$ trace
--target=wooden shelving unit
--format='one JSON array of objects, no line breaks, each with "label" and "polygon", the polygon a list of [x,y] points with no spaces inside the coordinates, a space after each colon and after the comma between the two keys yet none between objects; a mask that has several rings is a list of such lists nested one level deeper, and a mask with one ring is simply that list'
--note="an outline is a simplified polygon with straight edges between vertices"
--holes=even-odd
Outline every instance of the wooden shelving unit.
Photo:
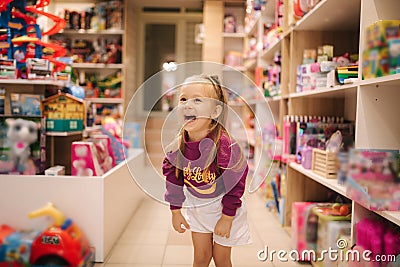
[{"label": "wooden shelving unit", "polygon": [[[280,130],[284,115],[342,116],[347,120],[355,121],[356,133],[355,139],[357,148],[400,149],[400,126],[398,122],[398,99],[400,99],[400,74],[365,80],[360,79],[352,84],[340,85],[330,88],[321,88],[316,90],[301,92],[296,92],[296,67],[302,64],[303,53],[304,49],[315,48],[322,45],[329,44],[334,45],[334,55],[341,55],[346,52],[362,54],[364,50],[365,27],[378,20],[399,19],[396,11],[400,7],[400,3],[395,0],[389,0],[384,2],[376,0],[323,0],[300,20],[291,25],[286,25],[280,40],[270,45],[267,50],[260,52],[256,61],[251,63],[251,67],[245,64],[249,71],[258,66],[270,63],[277,51],[281,51],[281,86],[282,96],[277,96],[267,99],[270,110],[274,113],[274,118]],[[337,184],[336,179],[326,179],[297,164],[292,163],[287,166],[287,191],[285,202],[284,227],[290,227],[291,221],[291,206],[294,201],[325,201],[328,192],[334,192],[348,199],[345,187]],[[357,222],[366,216],[381,217],[388,221],[400,226],[400,212],[383,212],[371,211],[351,199],[353,203],[352,224],[352,243],[355,243],[354,227]],[[267,16],[261,13],[260,20]],[[360,55],[359,67],[363,63]],[[271,16],[270,10],[264,11]],[[359,77],[361,77],[361,68],[359,68]],[[289,20],[286,16],[285,20],[288,24]],[[250,30],[255,33],[255,27]]]}]

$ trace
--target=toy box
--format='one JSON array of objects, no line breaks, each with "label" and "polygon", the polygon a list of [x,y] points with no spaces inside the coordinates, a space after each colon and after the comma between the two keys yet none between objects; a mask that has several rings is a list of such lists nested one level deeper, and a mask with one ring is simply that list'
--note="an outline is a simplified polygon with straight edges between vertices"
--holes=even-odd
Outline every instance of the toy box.
[{"label": "toy box", "polygon": [[140,125],[139,123],[131,122],[125,122],[124,124],[123,133],[123,137],[124,141],[128,141],[130,143],[130,147],[133,148],[139,148],[140,146]]},{"label": "toy box", "polygon": [[[329,248],[336,250],[346,248],[345,243],[342,247],[338,247],[337,243],[339,235],[344,235],[349,236],[351,229],[351,204],[327,203],[317,203],[312,209],[312,213],[316,215],[318,223],[317,230],[316,253],[317,257],[319,258],[323,250],[329,250]],[[330,261],[326,256],[322,262],[322,266],[337,266],[338,263]]]},{"label": "toy box", "polygon": [[52,78],[53,65],[50,61],[46,59],[32,58],[28,58],[26,61],[27,78],[30,79],[48,79]]},{"label": "toy box", "polygon": [[24,94],[10,93],[10,99],[11,113],[14,115],[35,116],[41,116],[41,108],[40,108],[43,97],[42,95],[34,94]]},{"label": "toy box", "polygon": [[396,38],[388,41],[389,59],[389,74],[393,74],[400,73],[400,38]]},{"label": "toy box", "polygon": [[54,166],[52,167],[51,167],[45,170],[45,175],[50,176],[58,176],[65,175],[65,167],[63,166]]},{"label": "toy box", "polygon": [[116,164],[118,164],[123,161],[125,160],[126,156],[123,142],[121,139],[117,138],[110,132],[102,128],[101,130],[102,134],[106,135],[110,138],[113,154],[115,158]]},{"label": "toy box", "polygon": [[105,173],[111,169],[116,165],[116,161],[113,152],[111,143],[111,139],[106,135],[97,134],[93,135],[92,135],[90,139],[89,139],[85,141],[90,141],[94,143],[96,148],[97,159],[104,173]]},{"label": "toy box", "polygon": [[372,210],[389,210],[396,211],[400,210],[400,183],[398,175],[399,168],[398,163],[399,152],[396,150],[378,150],[356,149],[350,150],[348,168],[346,183],[346,195],[364,206]]},{"label": "toy box", "polygon": [[98,161],[96,148],[93,142],[79,141],[81,142],[72,142],[72,168],[71,172],[73,176],[100,176],[104,173]]},{"label": "toy box", "polygon": [[[299,261],[310,261],[309,255],[302,255],[304,250],[314,249],[316,241],[313,235],[309,235],[310,232],[316,232],[316,228],[317,226],[316,221],[308,220],[308,214],[310,214],[310,208],[316,203],[310,202],[292,202],[291,231],[291,236],[292,238],[291,243],[291,247],[298,252],[300,257]],[[309,245],[313,243],[314,245]]]},{"label": "toy box", "polygon": [[[390,39],[399,38],[400,36],[400,20],[379,20],[381,21],[377,21],[367,28],[372,27],[372,38],[373,42],[372,43],[373,47],[387,46],[387,44]],[[368,38],[369,34],[367,34],[367,40],[371,40]]]},{"label": "toy box", "polygon": [[[333,250],[343,250],[351,246],[349,242],[351,234],[351,224],[350,220],[338,221],[332,221],[320,219],[319,218],[318,225],[317,253],[320,254],[322,250],[329,250],[330,247]],[[323,258],[322,265],[326,267],[337,267],[340,261],[340,257],[337,261],[330,260],[328,256]],[[338,241],[343,243],[339,243],[340,247],[338,247]]]},{"label": "toy box", "polygon": [[384,76],[389,74],[389,51],[388,47],[384,46],[385,47],[376,47],[363,51],[363,63],[362,70],[363,78],[366,79],[374,78]]},{"label": "toy box", "polygon": [[[393,261],[389,266],[399,266],[400,262],[400,256],[399,258],[400,250],[400,234],[398,230],[393,225],[388,224],[381,220],[373,218],[363,218],[355,225],[355,234],[356,244],[364,249],[368,250],[372,252],[371,258],[373,258],[377,255],[393,255],[397,257],[394,265]],[[374,267],[375,266],[379,266],[379,263],[375,263]],[[387,266],[383,262],[381,266]]]},{"label": "toy box", "polygon": [[16,62],[17,61],[13,59],[7,60],[9,59],[0,59],[0,79],[16,79],[17,77]]}]

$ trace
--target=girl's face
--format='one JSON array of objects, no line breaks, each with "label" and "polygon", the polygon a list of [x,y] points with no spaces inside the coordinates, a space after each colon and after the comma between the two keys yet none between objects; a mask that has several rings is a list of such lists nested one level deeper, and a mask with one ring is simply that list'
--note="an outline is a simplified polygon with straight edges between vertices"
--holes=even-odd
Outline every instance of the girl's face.
[{"label": "girl's face", "polygon": [[208,133],[212,120],[217,118],[220,114],[222,108],[217,102],[213,96],[214,87],[210,84],[204,83],[193,83],[181,87],[180,91],[178,108],[180,117],[183,122],[183,127],[188,133],[190,141],[197,141],[205,137]]}]

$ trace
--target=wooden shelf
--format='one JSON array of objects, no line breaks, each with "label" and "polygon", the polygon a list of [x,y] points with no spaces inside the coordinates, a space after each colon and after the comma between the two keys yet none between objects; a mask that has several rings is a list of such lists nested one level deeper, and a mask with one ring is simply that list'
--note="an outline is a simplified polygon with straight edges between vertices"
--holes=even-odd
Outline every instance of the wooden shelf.
[{"label": "wooden shelf", "polygon": [[63,81],[51,80],[37,80],[19,79],[0,79],[0,84],[18,84],[20,85],[24,84],[31,85],[46,85],[63,86],[67,83]]},{"label": "wooden shelf", "polygon": [[83,132],[81,131],[72,131],[70,132],[46,132],[46,136],[61,137],[63,137],[75,135],[82,135]]},{"label": "wooden shelf", "polygon": [[269,46],[270,47],[266,49],[262,52],[261,57],[261,59],[269,62],[273,61],[275,54],[278,51],[280,51],[281,45],[281,43],[282,39],[279,39],[279,40]]},{"label": "wooden shelf", "polygon": [[252,22],[252,25],[251,25],[249,30],[246,31],[247,36],[250,37],[255,34],[256,31],[258,27],[259,21],[261,17],[261,13],[259,11],[256,15],[256,19]]},{"label": "wooden shelf", "polygon": [[316,174],[310,170],[308,170],[303,167],[299,164],[295,163],[290,163],[289,166],[299,172],[310,178],[315,181],[336,192],[344,196],[346,196],[346,190],[344,186],[340,185],[337,183],[337,179],[328,179]]},{"label": "wooden shelf", "polygon": [[306,31],[304,30],[313,31],[358,31],[360,23],[358,14],[360,13],[360,0],[324,0],[319,3],[299,21],[297,21],[292,30],[301,31]]},{"label": "wooden shelf", "polygon": [[284,98],[281,97],[283,96],[275,96],[267,98],[267,102],[272,102],[279,101]]},{"label": "wooden shelf", "polygon": [[125,64],[113,64],[95,63],[73,63],[72,67],[76,68],[89,69],[123,69],[124,65]]},{"label": "wooden shelf", "polygon": [[64,30],[57,34],[76,35],[121,35],[125,34],[125,31],[123,30],[117,29],[99,30],[94,30],[88,29],[90,30],[78,29],[80,30],[66,29],[68,30]]},{"label": "wooden shelf", "polygon": [[335,97],[344,97],[346,93],[351,92],[356,92],[358,84],[357,82],[356,84],[352,84],[336,86],[332,88],[324,88],[307,91],[289,94],[289,98],[310,97],[326,97],[330,98]]},{"label": "wooden shelf", "polygon": [[231,71],[235,72],[236,71],[243,72],[247,70],[248,69],[244,66],[234,66],[224,65],[222,69],[222,71],[227,71],[225,72]]},{"label": "wooden shelf", "polygon": [[375,213],[376,213],[388,220],[400,226],[400,211],[375,211]]},{"label": "wooden shelf", "polygon": [[247,70],[249,71],[254,70],[257,64],[257,60],[255,58],[253,59],[254,58],[246,60],[244,66],[246,69]]},{"label": "wooden shelf", "polygon": [[86,98],[85,100],[92,103],[107,104],[121,104],[125,101],[121,98]]},{"label": "wooden shelf", "polygon": [[244,33],[230,33],[224,32],[223,35],[224,38],[245,38],[246,36],[246,34]]},{"label": "wooden shelf", "polygon": [[393,74],[395,75],[390,75],[377,78],[364,80],[360,81],[360,85],[364,86],[365,85],[376,85],[395,86],[400,86],[400,74]]}]

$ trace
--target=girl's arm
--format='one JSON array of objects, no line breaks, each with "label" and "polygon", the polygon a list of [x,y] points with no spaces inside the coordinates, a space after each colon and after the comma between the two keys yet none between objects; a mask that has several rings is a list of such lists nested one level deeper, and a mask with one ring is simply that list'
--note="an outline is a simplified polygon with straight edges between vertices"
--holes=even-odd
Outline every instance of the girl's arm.
[{"label": "girl's arm", "polygon": [[173,210],[180,209],[185,199],[185,196],[183,192],[183,187],[184,183],[182,178],[177,178],[175,172],[176,168],[168,159],[168,155],[164,160],[163,162],[162,169],[164,176],[166,176],[166,187],[165,200],[170,203],[170,209]]},{"label": "girl's arm", "polygon": [[225,140],[221,140],[220,149],[218,153],[218,164],[222,171],[221,177],[223,181],[225,188],[226,192],[222,199],[222,203],[223,207],[222,213],[228,216],[236,216],[236,210],[240,207],[242,202],[241,199],[244,193],[248,168],[247,162],[245,156],[242,152],[240,146],[236,143],[231,145],[231,143]]}]

